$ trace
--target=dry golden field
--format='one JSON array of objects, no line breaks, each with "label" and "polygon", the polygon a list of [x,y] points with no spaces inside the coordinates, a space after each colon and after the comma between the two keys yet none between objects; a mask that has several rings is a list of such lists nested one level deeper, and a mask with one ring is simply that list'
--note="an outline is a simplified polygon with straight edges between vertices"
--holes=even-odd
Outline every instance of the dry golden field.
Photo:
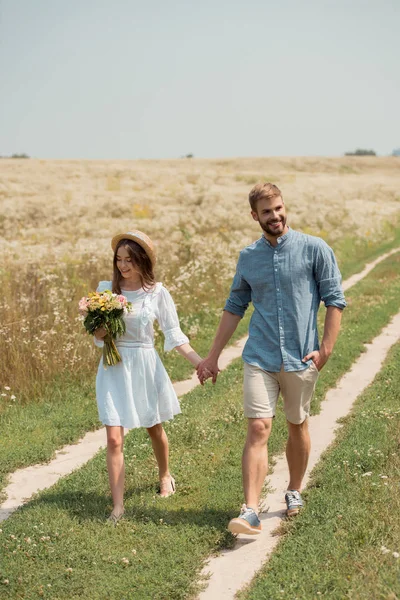
[{"label": "dry golden field", "polygon": [[113,232],[135,227],[142,228],[150,233],[157,243],[162,263],[167,253],[171,260],[179,255],[179,244],[190,236],[195,237],[195,245],[202,249],[212,240],[233,244],[236,250],[258,236],[258,227],[249,219],[247,197],[249,189],[258,181],[273,181],[281,188],[290,212],[290,223],[295,228],[307,228],[315,233],[340,235],[355,228],[355,235],[372,235],[382,222],[400,209],[400,162],[397,158],[347,157],[335,159],[288,158],[220,160],[132,161],[78,161],[0,160],[0,209],[1,251],[15,259],[19,257],[41,259],[45,262],[65,257],[81,259],[82,254],[107,255],[109,238]]},{"label": "dry golden field", "polygon": [[[294,228],[323,237],[330,243],[344,236],[354,235],[354,240],[384,237],[386,224],[397,220],[400,209],[400,158],[346,157],[342,158],[269,158],[212,160],[186,159],[170,161],[60,161],[1,159],[0,164],[0,242],[1,260],[0,339],[3,366],[0,384],[19,391],[31,379],[47,378],[66,369],[80,370],[94,356],[77,322],[76,300],[94,287],[99,279],[109,279],[111,260],[110,239],[115,233],[136,228],[147,232],[157,244],[158,258],[157,276],[170,288],[183,316],[205,309],[219,310],[224,301],[227,283],[233,273],[239,250],[260,236],[259,226],[251,219],[247,198],[249,190],[257,181],[271,181],[281,188],[288,210],[288,223]],[[194,323],[191,334],[197,333]]]}]

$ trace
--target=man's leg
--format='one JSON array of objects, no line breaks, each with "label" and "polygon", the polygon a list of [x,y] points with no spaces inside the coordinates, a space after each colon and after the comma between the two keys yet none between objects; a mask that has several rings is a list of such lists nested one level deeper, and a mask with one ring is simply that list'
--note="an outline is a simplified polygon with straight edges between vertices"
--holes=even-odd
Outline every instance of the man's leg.
[{"label": "man's leg", "polygon": [[288,440],[286,448],[286,454],[289,470],[290,479],[289,482],[288,489],[300,491],[302,482],[307,466],[310,452],[311,444],[308,427],[308,419],[306,419],[300,424],[295,424],[288,422]]},{"label": "man's leg", "polygon": [[317,368],[313,365],[303,371],[287,372],[281,371],[280,376],[281,389],[284,401],[284,408],[288,425],[288,439],[286,449],[286,455],[288,463],[290,480],[285,498],[288,516],[296,515],[303,506],[303,501],[300,494],[300,490],[307,466],[311,447],[308,425],[308,417],[310,409],[310,403],[318,376]]},{"label": "man's leg", "polygon": [[248,418],[248,429],[246,441],[242,457],[242,473],[245,502],[238,517],[233,519],[229,523],[228,528],[233,534],[243,533],[251,535],[255,535],[261,533],[261,523],[258,517],[258,508],[260,495],[268,469],[268,459],[267,442],[270,434],[272,423],[272,418]]},{"label": "man's leg", "polygon": [[238,517],[231,520],[227,528],[233,533],[245,533],[253,535],[261,533],[261,524],[257,514],[260,496],[268,468],[268,456],[267,443],[271,430],[273,417],[279,392],[279,385],[277,381],[277,374],[265,372],[257,366],[244,363],[244,413],[248,420],[248,430],[242,457],[242,473],[245,502]]},{"label": "man's leg", "polygon": [[242,471],[244,495],[247,507],[251,507],[257,513],[260,496],[266,475],[268,471],[268,453],[267,444],[272,426],[272,418],[259,419],[255,418],[249,418],[247,436],[242,457]]}]

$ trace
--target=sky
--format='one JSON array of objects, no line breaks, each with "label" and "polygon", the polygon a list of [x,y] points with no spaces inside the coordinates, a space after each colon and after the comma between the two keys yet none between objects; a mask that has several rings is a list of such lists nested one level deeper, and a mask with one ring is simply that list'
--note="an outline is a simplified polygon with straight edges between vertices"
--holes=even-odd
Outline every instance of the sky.
[{"label": "sky", "polygon": [[356,148],[372,149],[385,156],[400,145],[400,0],[107,0],[0,0],[0,156],[23,152],[42,159],[153,159],[178,158],[190,153],[197,157],[296,156],[339,156]]}]

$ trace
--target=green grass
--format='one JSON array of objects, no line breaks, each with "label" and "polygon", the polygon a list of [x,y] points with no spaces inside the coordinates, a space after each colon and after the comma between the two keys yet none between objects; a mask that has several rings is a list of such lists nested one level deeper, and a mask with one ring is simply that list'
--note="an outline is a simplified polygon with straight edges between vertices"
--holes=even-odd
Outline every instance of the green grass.
[{"label": "green grass", "polygon": [[262,570],[249,589],[239,595],[241,600],[271,600],[285,598],[307,600],[321,597],[336,600],[345,598],[395,600],[400,596],[400,559],[392,554],[400,551],[400,506],[399,483],[400,472],[399,443],[400,411],[399,401],[400,379],[400,343],[392,349],[383,369],[371,386],[359,397],[351,414],[343,420],[345,425],[339,434],[333,448],[327,452],[314,472],[312,482],[305,493],[306,507],[300,516],[287,524],[285,536],[267,564]]},{"label": "green grass", "polygon": [[[400,307],[400,252],[389,257],[376,266],[371,273],[356,285],[346,292],[346,299],[348,306],[343,313],[342,328],[332,356],[323,371],[323,377],[319,378],[313,400],[312,410],[314,414],[319,412],[320,403],[329,388],[333,386],[340,376],[348,370],[355,359],[364,349],[364,345],[370,342],[388,322],[393,315],[397,313]],[[325,310],[321,309],[319,321],[321,332]]]},{"label": "green grass", "polygon": [[[4,590],[9,597],[35,597],[43,586],[45,597],[66,598],[88,597],[92,599],[114,597],[157,598],[185,598],[193,585],[194,575],[206,554],[229,543],[229,535],[224,528],[233,498],[236,505],[240,501],[239,444],[230,445],[233,438],[242,439],[244,426],[241,414],[241,363],[223,373],[220,387],[197,388],[183,404],[183,415],[165,427],[172,441],[171,458],[180,493],[166,501],[155,497],[156,471],[149,441],[143,430],[135,430],[128,436],[126,444],[127,481],[126,501],[127,517],[116,529],[105,526],[104,519],[110,509],[108,485],[103,452],[77,472],[62,480],[4,523],[1,536],[4,559],[1,568],[1,578],[11,581]],[[122,558],[128,558],[131,563],[125,567]],[[221,476],[225,483],[223,492],[220,487]],[[158,581],[164,581],[163,589],[159,588]],[[73,568],[71,575],[66,572],[67,568]]]},{"label": "green grass", "polygon": [[25,404],[9,404],[0,415],[0,426],[1,430],[0,443],[0,491],[6,484],[8,474],[21,467],[48,461],[54,454],[55,450],[67,444],[75,442],[88,431],[97,429],[99,425],[93,382],[80,379],[62,377],[48,386],[40,402],[32,402]]},{"label": "green grass", "polygon": [[[127,436],[126,449],[127,480],[126,485],[126,518],[114,529],[107,527],[103,521],[111,508],[104,450],[85,466],[42,493],[2,524],[1,542],[3,557],[0,576],[9,581],[2,590],[5,598],[35,598],[38,594],[48,598],[67,599],[88,597],[94,600],[113,597],[124,598],[153,598],[184,599],[195,593],[199,572],[207,556],[221,548],[230,546],[234,540],[226,530],[226,522],[235,515],[242,498],[240,462],[245,433],[245,424],[242,414],[242,364],[240,358],[220,375],[217,386],[196,387],[182,402],[183,414],[165,426],[171,442],[171,465],[180,493],[164,502],[154,495],[157,476],[155,461],[145,431],[134,430]],[[346,343],[333,356],[320,378],[321,384],[331,388],[362,351],[362,344],[377,335],[390,316],[399,310],[398,291],[400,276],[399,262],[391,258],[372,272],[365,281],[354,287],[348,315],[356,308],[366,315],[364,328],[355,328],[350,316],[344,321],[343,338],[351,323]],[[285,447],[286,425],[282,412],[278,410],[269,444],[271,461]],[[367,291],[380,290],[377,301]]]},{"label": "green grass", "polygon": [[337,239],[328,240],[328,242],[333,248],[340,267],[343,279],[347,279],[351,275],[359,272],[364,268],[365,264],[371,262],[383,254],[395,248],[400,247],[400,228],[397,222],[393,224],[389,223],[385,225],[383,233],[373,238],[356,238],[353,236],[344,236]]}]

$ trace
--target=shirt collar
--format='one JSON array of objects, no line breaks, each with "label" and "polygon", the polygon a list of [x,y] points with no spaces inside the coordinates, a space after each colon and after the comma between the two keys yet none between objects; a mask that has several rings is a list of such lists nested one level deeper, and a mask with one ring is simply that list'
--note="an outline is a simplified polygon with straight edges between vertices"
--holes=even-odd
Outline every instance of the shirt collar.
[{"label": "shirt collar", "polygon": [[272,248],[277,248],[275,247],[280,246],[288,239],[293,235],[293,231],[288,225],[288,232],[285,234],[277,238],[277,246],[272,246],[272,244],[268,241],[264,235],[263,233],[262,238],[267,245]]}]

